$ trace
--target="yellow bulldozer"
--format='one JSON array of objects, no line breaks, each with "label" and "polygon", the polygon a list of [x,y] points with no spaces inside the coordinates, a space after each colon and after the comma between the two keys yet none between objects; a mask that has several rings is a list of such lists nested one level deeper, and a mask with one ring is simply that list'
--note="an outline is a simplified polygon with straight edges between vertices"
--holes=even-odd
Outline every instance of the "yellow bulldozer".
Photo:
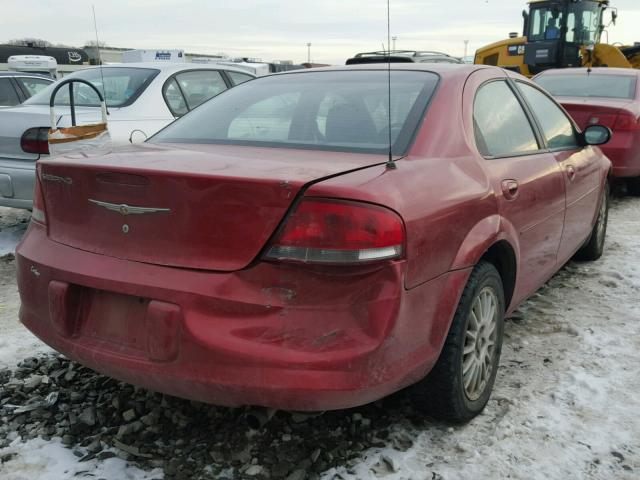
[{"label": "yellow bulldozer", "polygon": [[[516,71],[531,78],[545,69],[589,66],[596,67],[640,68],[640,43],[630,46],[603,44],[602,39],[608,25],[615,24],[618,14],[617,9],[610,7],[610,0],[530,0],[529,11],[523,11],[524,23],[524,35],[519,38],[517,33],[511,34],[509,39],[486,46],[476,52],[474,64],[494,65]],[[609,23],[605,26],[605,13],[607,9],[611,14]]]}]

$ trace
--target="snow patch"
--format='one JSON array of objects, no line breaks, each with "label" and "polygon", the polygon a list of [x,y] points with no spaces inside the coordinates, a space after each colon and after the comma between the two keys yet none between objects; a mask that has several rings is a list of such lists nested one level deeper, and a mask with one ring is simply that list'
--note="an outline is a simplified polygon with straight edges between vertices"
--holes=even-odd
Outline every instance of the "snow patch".
[{"label": "snow patch", "polygon": [[79,458],[70,450],[64,447],[59,438],[55,438],[49,441],[38,438],[24,442],[18,437],[7,447],[0,450],[0,477],[4,480],[66,480],[86,478],[97,478],[125,480],[152,480],[165,478],[163,472],[158,468],[148,473],[129,465],[125,461],[115,457],[100,461],[95,459],[84,462],[79,462]]}]

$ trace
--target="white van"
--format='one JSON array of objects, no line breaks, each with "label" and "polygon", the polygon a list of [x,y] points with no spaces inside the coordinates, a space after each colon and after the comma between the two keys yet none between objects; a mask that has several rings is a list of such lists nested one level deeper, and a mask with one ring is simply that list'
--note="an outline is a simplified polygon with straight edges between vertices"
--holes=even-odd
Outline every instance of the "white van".
[{"label": "white van", "polygon": [[10,71],[36,73],[46,75],[56,79],[58,78],[57,66],[57,62],[54,57],[41,55],[13,55],[8,58],[8,67]]}]

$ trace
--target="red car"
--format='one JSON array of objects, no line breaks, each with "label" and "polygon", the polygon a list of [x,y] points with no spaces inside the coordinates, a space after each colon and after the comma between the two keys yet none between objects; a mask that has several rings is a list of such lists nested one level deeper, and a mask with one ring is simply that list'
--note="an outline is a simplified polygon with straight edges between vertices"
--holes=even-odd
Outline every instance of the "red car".
[{"label": "red car", "polygon": [[610,139],[608,128],[593,125],[582,134],[554,100],[522,76],[486,66],[402,64],[391,67],[390,119],[386,65],[371,65],[292,72],[255,79],[212,99],[158,133],[147,143],[99,156],[69,156],[39,162],[32,224],[17,250],[22,322],[46,343],[75,360],[105,374],[156,391],[222,405],[252,404],[292,410],[328,410],[366,404],[412,384],[417,403],[441,418],[464,422],[480,412],[489,398],[499,361],[505,313],[511,312],[575,254],[594,260],[602,254],[607,222],[609,160],[594,146]]},{"label": "red car", "polygon": [[590,125],[598,124],[610,127],[613,132],[612,140],[603,148],[603,152],[609,157],[613,165],[612,176],[626,179],[629,192],[640,196],[640,70],[616,68],[595,68],[589,71],[585,68],[572,69],[548,70],[535,77],[534,81],[543,87],[555,97],[573,117],[579,127],[583,129]]}]

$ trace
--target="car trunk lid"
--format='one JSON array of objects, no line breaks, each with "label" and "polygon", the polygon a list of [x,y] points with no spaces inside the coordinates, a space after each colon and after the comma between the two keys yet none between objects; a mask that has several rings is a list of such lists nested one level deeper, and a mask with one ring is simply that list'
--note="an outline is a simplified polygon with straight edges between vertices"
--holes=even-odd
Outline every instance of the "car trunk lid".
[{"label": "car trunk lid", "polygon": [[[26,104],[0,110],[0,157],[27,161],[31,163],[40,158],[39,154],[25,152],[21,146],[21,138],[26,130],[36,127],[50,127],[50,109],[48,105],[32,104]],[[101,113],[100,108],[88,107],[77,107],[76,112],[77,124],[98,123],[101,119]],[[71,126],[70,110],[69,106],[56,106],[56,112],[57,126]]]},{"label": "car trunk lid", "polygon": [[587,126],[595,124],[603,125],[613,129],[619,114],[628,112],[625,107],[633,103],[625,99],[607,99],[575,97],[563,97],[558,99],[562,105],[571,115],[583,131]]},{"label": "car trunk lid", "polygon": [[136,261],[170,266],[223,271],[232,271],[246,267],[257,257],[278,226],[301,189],[310,182],[384,162],[379,155],[353,154],[320,151],[209,145],[172,147],[146,144],[118,149],[109,154],[95,157],[75,156],[59,157],[40,162],[40,174],[50,240],[95,253]]}]

